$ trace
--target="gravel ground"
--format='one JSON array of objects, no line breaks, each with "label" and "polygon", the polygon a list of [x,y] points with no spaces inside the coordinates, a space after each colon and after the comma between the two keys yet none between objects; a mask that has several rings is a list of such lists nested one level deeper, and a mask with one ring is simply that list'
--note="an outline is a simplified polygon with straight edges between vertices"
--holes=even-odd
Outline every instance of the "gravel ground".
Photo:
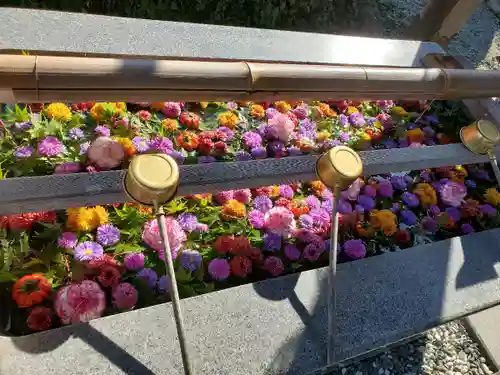
[{"label": "gravel ground", "polygon": [[453,322],[428,331],[424,336],[415,340],[393,348],[381,354],[340,368],[330,373],[330,375],[470,375],[486,375],[493,374],[477,343],[472,340],[463,326],[457,322]]}]

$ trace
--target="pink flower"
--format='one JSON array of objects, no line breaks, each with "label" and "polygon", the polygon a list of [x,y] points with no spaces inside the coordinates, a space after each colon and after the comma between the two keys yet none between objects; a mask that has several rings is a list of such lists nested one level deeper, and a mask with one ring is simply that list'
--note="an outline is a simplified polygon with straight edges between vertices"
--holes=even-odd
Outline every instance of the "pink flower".
[{"label": "pink flower", "polygon": [[136,304],[138,299],[138,295],[137,291],[132,284],[128,283],[121,283],[114,288],[112,293],[113,301],[116,307],[121,310],[125,310],[132,309]]},{"label": "pink flower", "polygon": [[234,199],[234,191],[232,190],[228,190],[230,191],[222,191],[215,194],[215,199],[221,206],[229,200]]},{"label": "pink flower", "polygon": [[233,194],[233,199],[234,199],[244,204],[248,204],[251,200],[251,196],[252,197],[250,189],[241,189],[239,190],[235,190]]},{"label": "pink flower", "polygon": [[163,108],[162,107],[162,111],[167,117],[176,118],[181,114],[181,107],[180,103],[176,102],[167,102]]},{"label": "pink flower", "polygon": [[142,111],[137,112],[138,117],[143,121],[150,121],[152,116],[150,112],[145,110],[140,110]]},{"label": "pink flower", "polygon": [[97,279],[101,284],[104,287],[112,287],[116,286],[119,282],[121,274],[118,268],[108,265],[106,265],[101,268],[100,273],[97,277]]},{"label": "pink flower", "polygon": [[75,162],[65,162],[67,163],[63,163],[56,166],[54,172],[56,174],[60,174],[77,173],[83,170],[82,165],[82,164]]},{"label": "pink flower", "polygon": [[445,184],[441,186],[440,193],[441,198],[445,204],[454,207],[460,207],[463,200],[467,194],[467,189],[465,185],[461,183],[456,182],[449,180]]},{"label": "pink flower", "polygon": [[287,237],[295,231],[296,227],[296,223],[294,215],[291,211],[284,207],[279,206],[272,208],[266,212],[264,219],[265,221],[265,226],[271,233],[277,234],[283,237]]},{"label": "pink flower", "polygon": [[87,155],[90,162],[98,166],[99,168],[104,170],[114,168],[120,165],[125,157],[125,152],[121,144],[114,140],[108,137],[99,137],[91,144],[87,152]]},{"label": "pink flower", "polygon": [[35,307],[30,313],[27,319],[27,324],[29,328],[33,331],[41,331],[46,330],[50,328],[52,324],[52,313],[50,308],[44,307]]},{"label": "pink flower", "polygon": [[265,259],[264,264],[264,268],[270,273],[274,276],[278,276],[283,273],[284,269],[284,265],[281,259],[277,257],[273,256],[270,256]]},{"label": "pink flower", "polygon": [[[187,237],[178,221],[172,217],[168,216],[165,219],[166,223],[168,240],[173,259],[175,259],[184,241],[186,241]],[[163,247],[157,219],[153,219],[146,223],[142,235],[142,240],[153,249],[158,252],[160,259],[164,259]]]},{"label": "pink flower", "polygon": [[211,276],[213,279],[221,281],[226,279],[229,277],[230,273],[230,266],[227,260],[226,259],[222,259],[216,258],[211,261],[208,266],[208,272]]},{"label": "pink flower", "polygon": [[350,187],[346,190],[341,192],[341,196],[344,200],[345,199],[353,201],[357,200],[362,188],[363,188],[365,184],[363,180],[362,179],[358,179],[352,183]]},{"label": "pink flower", "polygon": [[74,324],[87,322],[93,319],[100,318],[106,306],[106,299],[105,294],[100,287],[95,281],[87,280],[67,285],[59,289],[55,297],[54,306],[55,311],[63,324]]},{"label": "pink flower", "polygon": [[308,110],[306,106],[299,106],[293,110],[294,115],[300,120],[303,120],[307,118],[308,114]]},{"label": "pink flower", "polygon": [[278,113],[272,117],[274,118],[269,119],[268,124],[275,129],[278,139],[283,142],[287,142],[294,130],[295,126],[292,120],[285,114]]}]

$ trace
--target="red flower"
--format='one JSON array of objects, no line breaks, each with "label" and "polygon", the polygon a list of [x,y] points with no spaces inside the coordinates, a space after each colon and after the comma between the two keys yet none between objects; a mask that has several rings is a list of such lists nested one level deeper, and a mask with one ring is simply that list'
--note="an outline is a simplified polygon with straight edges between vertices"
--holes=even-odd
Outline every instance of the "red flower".
[{"label": "red flower", "polygon": [[120,272],[116,267],[108,265],[106,265],[101,268],[100,273],[97,278],[97,279],[101,284],[102,286],[107,287],[112,287],[117,286],[120,280]]},{"label": "red flower", "polygon": [[402,229],[401,229],[396,232],[395,237],[396,243],[404,245],[410,243],[411,239],[411,234],[408,230]]},{"label": "red flower", "polygon": [[179,122],[184,126],[189,129],[190,129],[194,130],[199,128],[200,119],[199,116],[191,112],[182,112],[179,118]]},{"label": "red flower", "polygon": [[199,136],[199,142],[198,149],[199,153],[203,155],[207,155],[211,153],[213,149],[214,145],[213,141],[211,139],[207,138],[200,138]]},{"label": "red flower", "polygon": [[50,328],[52,324],[52,313],[50,308],[44,307],[35,307],[30,313],[27,319],[27,324],[29,328],[33,331],[41,331],[46,330]]},{"label": "red flower", "polygon": [[26,275],[17,280],[12,289],[12,297],[20,308],[26,308],[43,302],[48,296],[52,289],[51,285],[47,278],[41,274],[37,273],[37,274]]},{"label": "red flower", "polygon": [[223,155],[227,153],[228,149],[228,148],[227,144],[222,141],[218,141],[214,144],[215,152],[218,155]]},{"label": "red flower", "polygon": [[107,254],[103,255],[105,256],[95,259],[93,259],[86,263],[86,266],[90,269],[99,269],[102,267],[106,266],[119,267],[120,265],[118,261],[114,258],[111,256]]},{"label": "red flower", "polygon": [[216,252],[223,255],[233,251],[234,241],[234,236],[232,235],[222,235],[217,238],[213,245],[214,248]]},{"label": "red flower", "polygon": [[78,104],[72,104],[71,106],[71,110],[74,111],[78,111],[80,109]]},{"label": "red flower", "polygon": [[137,112],[138,117],[143,121],[150,121],[152,116],[150,112],[145,110],[140,110],[142,111]]},{"label": "red flower", "polygon": [[21,231],[30,229],[37,220],[40,214],[37,213],[26,213],[13,215],[8,216],[8,225],[11,230],[17,230]]},{"label": "red flower", "polygon": [[31,103],[27,105],[29,106],[28,107],[32,113],[37,113],[41,111],[43,109],[44,105],[43,103]]},{"label": "red flower", "polygon": [[298,126],[299,122],[299,120],[296,115],[292,112],[291,111],[287,114],[290,119],[291,119],[295,126]]},{"label": "red flower", "polygon": [[251,254],[251,250],[252,246],[250,241],[247,237],[243,236],[238,236],[233,238],[233,246],[231,250],[231,253],[238,255],[244,256],[248,256]]},{"label": "red flower", "polygon": [[292,210],[292,203],[289,199],[281,197],[275,202],[275,206],[284,207],[288,209],[288,210]]},{"label": "red flower", "polygon": [[251,260],[247,257],[243,256],[235,256],[230,262],[231,273],[239,277],[245,277],[252,272],[252,264]]},{"label": "red flower", "polygon": [[56,213],[53,211],[50,211],[46,212],[42,212],[38,213],[38,219],[37,221],[41,222],[52,223],[56,221]]},{"label": "red flower", "polygon": [[264,260],[264,256],[261,250],[262,249],[260,249],[256,247],[251,247],[249,250],[249,258],[255,263],[259,265],[261,265],[262,264]]},{"label": "red flower", "polygon": [[270,195],[272,191],[272,187],[271,186],[267,186],[265,187],[258,188],[254,189],[251,189],[252,195],[254,196],[258,196],[263,195],[268,196]]}]

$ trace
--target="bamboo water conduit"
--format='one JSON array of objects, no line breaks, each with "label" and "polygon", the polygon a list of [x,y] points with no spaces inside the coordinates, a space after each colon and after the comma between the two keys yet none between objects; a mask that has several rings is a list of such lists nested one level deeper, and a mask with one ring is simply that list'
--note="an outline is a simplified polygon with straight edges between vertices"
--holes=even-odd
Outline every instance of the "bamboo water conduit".
[{"label": "bamboo water conduit", "polygon": [[44,56],[0,55],[0,102],[7,103],[24,102],[77,101],[149,101],[176,100],[195,101],[234,100],[265,101],[277,99],[328,100],[347,99],[449,99],[500,96],[500,72],[436,68],[386,68],[269,63],[187,61]]}]

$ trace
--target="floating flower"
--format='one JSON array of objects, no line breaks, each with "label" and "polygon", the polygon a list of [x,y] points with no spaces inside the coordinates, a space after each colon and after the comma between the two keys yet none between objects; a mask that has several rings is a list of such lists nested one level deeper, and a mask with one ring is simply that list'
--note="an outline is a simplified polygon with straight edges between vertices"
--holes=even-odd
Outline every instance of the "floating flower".
[{"label": "floating flower", "polygon": [[414,194],[408,192],[404,192],[401,197],[406,206],[413,208],[419,206],[419,198]]},{"label": "floating flower", "polygon": [[284,271],[284,265],[281,259],[277,257],[273,256],[270,256],[265,258],[264,263],[264,269],[268,271],[271,275],[276,276],[277,276],[281,275]]},{"label": "floating flower", "polygon": [[344,242],[343,247],[344,253],[350,258],[354,260],[364,258],[366,255],[366,248],[362,240],[349,240]]},{"label": "floating flower", "polygon": [[238,190],[234,190],[233,196],[235,200],[239,201],[241,203],[246,204],[250,203],[251,199],[251,193],[250,189],[240,189]]},{"label": "floating flower", "polygon": [[375,230],[382,230],[386,236],[390,236],[394,234],[397,229],[396,220],[396,216],[392,211],[388,210],[373,210],[370,214],[370,223]]},{"label": "floating flower", "polygon": [[246,213],[246,210],[245,205],[234,199],[229,199],[223,206],[221,210],[221,218],[224,220],[233,220],[239,218],[245,217]]},{"label": "floating flower", "polygon": [[494,206],[496,206],[500,205],[500,193],[496,190],[498,189],[491,187],[493,188],[488,188],[484,194],[484,199],[489,203]]},{"label": "floating flower", "polygon": [[76,235],[74,233],[70,232],[65,232],[63,233],[62,233],[58,240],[58,246],[65,249],[73,249],[77,245],[78,239]]},{"label": "floating flower", "polygon": [[179,259],[180,264],[185,270],[193,272],[197,270],[200,266],[202,262],[202,258],[199,252],[195,250],[186,249],[181,252]]},{"label": "floating flower", "polygon": [[52,103],[46,108],[47,116],[51,119],[52,119],[60,121],[68,121],[71,119],[72,115],[71,111],[69,107],[63,103]]},{"label": "floating flower", "polygon": [[467,194],[467,189],[465,185],[461,183],[459,183],[449,180],[441,186],[440,191],[440,196],[444,203],[453,207],[459,207],[462,203],[463,200]]},{"label": "floating flower", "polygon": [[286,115],[280,113],[276,115],[267,122],[273,128],[276,133],[277,139],[283,142],[287,142],[289,139],[295,128],[293,121]]},{"label": "floating flower", "polygon": [[397,231],[395,235],[395,239],[396,243],[402,245],[406,245],[410,244],[411,240],[411,232],[405,229],[401,229]]},{"label": "floating flower", "polygon": [[105,224],[98,227],[96,236],[97,240],[101,245],[106,246],[111,246],[119,242],[120,238],[120,230],[114,226],[110,224]]},{"label": "floating flower", "polygon": [[164,294],[168,292],[169,292],[171,284],[170,279],[169,280],[168,276],[164,275],[159,278],[157,284],[157,288],[159,292]]},{"label": "floating flower", "polygon": [[242,136],[242,140],[245,146],[246,147],[250,149],[261,146],[262,142],[262,138],[261,137],[258,133],[251,131],[247,132],[245,132]]},{"label": "floating flower", "polygon": [[95,229],[99,226],[108,223],[108,214],[106,210],[101,206],[97,206],[93,208],[91,207],[71,208],[66,211],[68,216],[67,223],[68,228],[77,231],[87,232],[91,231]]},{"label": "floating flower", "polygon": [[270,210],[273,206],[271,199],[264,195],[256,196],[252,203],[253,207],[257,210],[263,213],[265,213]]},{"label": "floating flower", "polygon": [[428,217],[424,217],[421,221],[421,226],[423,231],[428,233],[433,234],[438,230],[438,224],[436,220],[434,218],[427,216]]},{"label": "floating flower", "polygon": [[49,295],[52,289],[51,285],[47,278],[41,274],[37,273],[35,274],[25,275],[16,281],[12,288],[12,298],[20,308],[26,308],[43,302]]},{"label": "floating flower", "polygon": [[27,326],[33,331],[43,331],[49,329],[52,325],[52,312],[50,308],[37,306],[30,313],[27,319]]},{"label": "floating flower", "polygon": [[304,258],[312,262],[317,261],[321,255],[324,251],[324,246],[319,246],[319,242],[310,242],[304,249],[303,254]]},{"label": "floating flower", "polygon": [[141,269],[144,268],[145,262],[145,258],[144,254],[141,252],[139,253],[131,253],[126,255],[124,259],[124,264],[127,269],[132,271],[136,271]]},{"label": "floating flower", "polygon": [[218,122],[220,126],[223,126],[228,128],[232,130],[235,129],[238,123],[239,119],[237,115],[235,113],[231,112],[224,112],[218,115]]},{"label": "floating flower", "polygon": [[274,207],[268,211],[265,215],[265,228],[272,233],[279,235],[283,237],[288,237],[296,228],[296,222],[293,213],[289,210],[283,207]]},{"label": "floating flower", "polygon": [[152,140],[149,142],[150,149],[155,150],[159,152],[168,154],[169,152],[173,151],[173,144],[171,140],[169,138],[165,137],[157,137]]},{"label": "floating flower", "polygon": [[104,256],[104,251],[101,245],[95,242],[89,241],[85,241],[85,242],[78,244],[75,248],[74,256],[75,260],[80,261],[87,261]]},{"label": "floating flower", "polygon": [[263,212],[256,210],[251,210],[248,215],[248,219],[250,224],[253,228],[260,229],[264,228],[265,224],[265,216]]},{"label": "floating flower", "polygon": [[54,174],[63,174],[76,173],[81,172],[83,168],[82,164],[75,162],[68,162],[57,165],[54,170]]},{"label": "floating flower", "polygon": [[111,132],[109,128],[105,126],[96,126],[95,130],[94,128],[94,133],[99,136],[108,137],[111,135]]},{"label": "floating flower", "polygon": [[195,215],[186,213],[182,213],[177,219],[179,223],[183,230],[190,232],[195,231],[198,223],[198,219]]},{"label": "floating flower", "polygon": [[230,273],[230,266],[227,260],[225,259],[218,259],[216,258],[211,261],[208,266],[208,272],[212,278],[218,281],[221,281],[225,280],[229,277]]},{"label": "floating flower", "polygon": [[300,259],[301,253],[299,249],[293,244],[289,243],[285,245],[284,249],[284,253],[287,258],[292,261],[296,261]]},{"label": "floating flower", "polygon": [[375,209],[375,204],[376,204],[373,198],[370,197],[365,195],[360,195],[357,200],[357,203],[366,211],[371,211],[374,207]]},{"label": "floating flower", "polygon": [[198,137],[195,132],[186,131],[185,132],[181,132],[177,137],[177,144],[181,147],[185,149],[187,151],[191,151],[196,150],[199,145],[199,142]]},{"label": "floating flower", "polygon": [[112,294],[113,302],[116,307],[121,310],[129,310],[134,308],[137,303],[138,297],[138,292],[132,284],[124,282],[119,284],[113,289]]},{"label": "floating flower", "polygon": [[496,208],[488,204],[487,204],[479,206],[482,213],[488,216],[495,216],[497,215],[497,211]]},{"label": "floating flower", "polygon": [[431,205],[436,205],[437,203],[437,195],[435,190],[430,184],[424,183],[419,183],[414,190],[413,193],[418,196],[421,204],[425,207],[427,207]]},{"label": "floating flower", "polygon": [[463,223],[465,224],[462,224],[461,229],[462,233],[467,234],[473,233],[474,231],[474,229],[471,224],[467,223]]},{"label": "floating flower", "polygon": [[34,151],[33,147],[29,146],[23,146],[16,148],[14,152],[14,157],[18,159],[25,159],[31,157]]},{"label": "floating flower", "polygon": [[356,112],[349,115],[349,121],[353,127],[358,128],[359,128],[363,127],[366,123],[366,122],[363,115],[359,112]]},{"label": "floating flower", "polygon": [[87,151],[87,156],[90,162],[96,165],[103,170],[110,169],[114,168],[121,164],[125,157],[125,151],[122,145],[118,142],[108,137],[99,137],[92,143]]},{"label": "floating flower", "polygon": [[228,190],[230,191],[222,191],[215,194],[215,199],[219,204],[223,205],[228,201],[234,199],[234,191],[232,190]]},{"label": "floating flower", "polygon": [[156,284],[157,284],[158,278],[157,274],[153,269],[149,268],[143,268],[143,269],[139,271],[136,275],[139,279],[143,280],[150,288],[155,288]]},{"label": "floating flower", "polygon": [[237,255],[237,256],[233,257],[230,262],[230,270],[232,274],[238,277],[245,277],[249,275],[252,271],[252,262],[249,258],[245,256],[241,256]]},{"label": "floating flower", "polygon": [[162,109],[162,111],[167,117],[176,118],[180,116],[182,110],[181,109],[180,103],[176,102],[166,102]]},{"label": "floating flower", "polygon": [[264,117],[265,117],[265,111],[262,105],[254,104],[250,107],[250,116],[254,117],[252,118],[260,119]]},{"label": "floating flower", "polygon": [[113,287],[119,284],[121,274],[117,267],[116,267],[109,265],[105,265],[100,269],[100,273],[97,277],[97,279],[102,286],[105,287]]},{"label": "floating flower", "polygon": [[411,143],[417,143],[419,144],[423,142],[425,137],[425,135],[423,131],[418,127],[417,128],[409,130],[407,132],[408,141]]},{"label": "floating flower", "polygon": [[[168,240],[173,259],[175,259],[182,245],[187,238],[185,233],[177,220],[169,216],[168,215],[165,219]],[[153,249],[158,252],[160,259],[164,259],[165,255],[163,250],[163,246],[159,230],[158,219],[154,219],[147,222],[144,227],[142,234],[142,240]]]},{"label": "floating flower", "polygon": [[54,309],[63,324],[74,324],[87,322],[93,319],[100,318],[106,306],[106,299],[105,294],[96,282],[89,280],[83,280],[83,281],[63,286],[57,292],[54,303]]},{"label": "floating flower", "polygon": [[291,109],[291,105],[288,103],[284,101],[278,101],[274,103],[274,107],[280,112],[282,113],[286,113],[290,111]]},{"label": "floating flower", "polygon": [[264,249],[268,251],[275,252],[281,250],[282,244],[282,240],[281,236],[276,234],[270,233],[266,233],[263,238],[264,240]]},{"label": "floating flower", "polygon": [[37,149],[38,153],[42,156],[47,157],[52,157],[57,156],[63,152],[64,148],[63,143],[56,137],[52,136],[48,136],[39,142],[38,141]]},{"label": "floating flower", "polygon": [[418,220],[417,216],[411,211],[409,210],[403,210],[401,211],[400,212],[400,216],[403,223],[407,225],[411,226],[416,224]]}]

